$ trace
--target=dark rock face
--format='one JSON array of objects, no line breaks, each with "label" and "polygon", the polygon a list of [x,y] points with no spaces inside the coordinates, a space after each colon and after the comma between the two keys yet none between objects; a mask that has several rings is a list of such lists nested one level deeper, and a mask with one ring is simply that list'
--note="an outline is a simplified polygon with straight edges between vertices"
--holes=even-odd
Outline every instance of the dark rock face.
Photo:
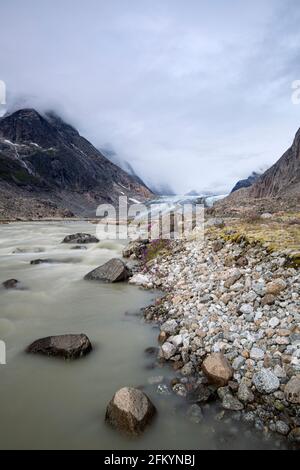
[{"label": "dark rock face", "polygon": [[[69,217],[73,215],[95,215],[96,207],[102,202],[117,203],[119,196],[123,194],[142,201],[151,196],[149,189],[106,158],[89,142],[80,135],[77,130],[52,113],[42,115],[32,109],[23,109],[0,119],[0,190],[4,193],[1,199],[5,202],[3,209],[5,214],[10,215],[10,211],[14,210],[13,216],[19,215],[24,217],[31,207],[32,215],[52,216],[51,208],[56,215],[63,217]],[[18,208],[18,204],[13,204],[12,197],[22,200],[22,207]],[[27,205],[24,211],[24,200]]]},{"label": "dark rock face", "polygon": [[242,180],[239,180],[234,187],[231,192],[232,193],[242,188],[246,188],[251,186],[257,181],[260,176],[260,173],[254,172],[247,178]]},{"label": "dark rock face", "polygon": [[299,200],[300,188],[300,130],[299,128],[292,145],[276,163],[263,174],[251,188],[249,193],[250,197],[258,198],[284,196],[296,196]]},{"label": "dark rock face", "polygon": [[115,283],[113,282],[118,282],[125,281],[129,278],[130,272],[123,261],[117,258],[115,258],[108,261],[108,262],[92,271],[85,276],[84,279],[87,280],[110,282]]},{"label": "dark rock face", "polygon": [[15,279],[10,279],[2,283],[2,286],[6,289],[13,289],[18,287],[19,283],[19,281]]},{"label": "dark rock face", "polygon": [[66,334],[68,335],[52,336],[48,337],[39,339],[33,342],[26,350],[27,354],[28,353],[40,354],[48,356],[54,356],[61,357],[67,359],[75,359],[86,355],[92,350],[92,346],[90,341],[88,337],[84,334]]},{"label": "dark rock face", "polygon": [[56,260],[48,259],[34,259],[36,260],[31,260],[30,263],[32,265],[46,264],[50,263],[54,263],[55,261]]},{"label": "dark rock face", "polygon": [[150,423],[156,413],[156,409],[146,394],[137,389],[129,387],[125,387],[116,392],[116,393],[108,405],[105,418],[106,422],[108,423],[120,432],[134,436],[140,435]]},{"label": "dark rock face", "polygon": [[98,243],[99,241],[99,239],[94,236],[84,233],[75,233],[77,234],[72,234],[67,236],[63,239],[62,243],[86,244],[93,243]]}]

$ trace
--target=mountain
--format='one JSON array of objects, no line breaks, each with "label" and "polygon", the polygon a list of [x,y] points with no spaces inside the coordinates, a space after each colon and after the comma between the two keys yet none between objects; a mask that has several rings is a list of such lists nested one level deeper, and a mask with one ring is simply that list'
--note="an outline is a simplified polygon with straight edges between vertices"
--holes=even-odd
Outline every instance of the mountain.
[{"label": "mountain", "polygon": [[74,128],[52,112],[42,115],[33,109],[22,109],[0,118],[0,217],[26,217],[64,215],[95,216],[96,207],[103,202],[117,204],[119,196],[125,195],[136,200],[142,201],[152,196],[151,192],[147,187],[110,161]]},{"label": "mountain", "polygon": [[266,211],[275,212],[285,210],[300,210],[300,129],[299,129],[290,148],[286,151],[278,161],[261,175],[257,179],[254,184],[247,188],[243,188],[235,191],[214,206],[213,210],[215,214],[228,213],[240,213],[246,210],[256,210],[260,212]]},{"label": "mountain", "polygon": [[114,150],[105,148],[101,148],[100,151],[105,157],[113,163],[121,168],[127,173],[133,177],[138,183],[148,188],[142,179],[136,172],[131,164],[126,160],[121,158]]},{"label": "mountain", "polygon": [[286,199],[293,197],[299,200],[300,196],[300,128],[295,137],[292,145],[275,164],[271,167],[258,179],[249,192],[249,196],[252,198],[262,198],[269,197],[273,198],[280,197]]},{"label": "mountain", "polygon": [[151,186],[151,191],[155,194],[159,196],[175,196],[176,194],[172,188],[166,183],[152,183]]},{"label": "mountain", "polygon": [[256,182],[260,175],[260,173],[254,172],[252,172],[252,173],[248,178],[244,179],[238,181],[234,187],[231,192],[232,193],[242,188],[246,188],[251,186]]}]

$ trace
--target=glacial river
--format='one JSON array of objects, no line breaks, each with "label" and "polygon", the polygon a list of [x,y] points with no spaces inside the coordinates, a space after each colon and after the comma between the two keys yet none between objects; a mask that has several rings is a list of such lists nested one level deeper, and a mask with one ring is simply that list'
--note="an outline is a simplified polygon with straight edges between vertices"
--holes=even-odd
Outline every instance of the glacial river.
[{"label": "glacial river", "polygon": [[[144,323],[139,311],[154,300],[160,293],[144,291],[136,287],[121,283],[110,285],[84,281],[83,276],[92,269],[113,257],[120,257],[123,244],[119,242],[105,241],[87,246],[87,250],[72,250],[69,244],[60,244],[65,235],[77,232],[95,233],[95,226],[86,222],[29,222],[0,225],[0,282],[16,277],[22,284],[23,290],[10,290],[0,289],[0,339],[6,342],[7,364],[0,367],[0,449],[199,449],[248,448],[277,448],[280,444],[279,438],[265,439],[262,434],[245,427],[233,419],[218,420],[219,412],[214,406],[204,407],[204,419],[200,424],[193,423],[186,415],[187,406],[183,400],[172,395],[165,395],[166,389],[153,384],[153,377],[164,376],[165,384],[169,383],[175,373],[167,367],[154,366],[155,359],[147,356],[144,351],[148,346],[157,346],[158,329]],[[126,385],[141,387],[151,398],[158,410],[158,415],[151,427],[139,439],[130,439],[120,435],[104,423],[105,409],[114,392]],[[41,357],[25,354],[24,349],[36,338],[66,333],[86,333],[94,346],[91,354],[77,361],[69,362],[54,358]],[[30,265],[30,261],[37,258],[53,258],[64,262],[48,264]]]}]

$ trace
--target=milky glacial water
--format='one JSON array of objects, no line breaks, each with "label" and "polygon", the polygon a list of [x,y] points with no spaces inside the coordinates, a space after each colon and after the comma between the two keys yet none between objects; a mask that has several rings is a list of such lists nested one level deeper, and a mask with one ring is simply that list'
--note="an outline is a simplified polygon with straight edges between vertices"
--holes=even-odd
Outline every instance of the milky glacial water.
[{"label": "milky glacial water", "polygon": [[[200,424],[192,423],[186,416],[186,402],[177,397],[158,394],[157,386],[149,383],[152,376],[163,376],[167,384],[175,373],[167,367],[154,366],[154,359],[146,356],[143,350],[150,346],[157,346],[157,328],[143,322],[139,310],[153,301],[160,293],[144,291],[136,287],[121,283],[111,285],[84,281],[83,276],[92,269],[113,257],[120,257],[123,243],[112,241],[103,241],[97,244],[87,245],[87,250],[72,250],[70,245],[60,243],[64,236],[77,232],[95,233],[95,226],[86,222],[38,222],[34,223],[14,223],[0,226],[0,282],[13,278],[20,280],[25,290],[0,290],[0,339],[5,341],[7,349],[7,365],[0,365],[0,449],[186,449],[261,448],[277,448],[280,444],[277,438],[267,440],[236,421],[226,418],[220,421],[216,418],[220,410],[204,407],[204,421]],[[141,438],[130,439],[119,434],[104,423],[106,405],[116,391],[125,385],[142,387],[151,398],[158,410],[158,416]],[[24,352],[25,347],[37,338],[64,333],[84,333],[88,335],[94,348],[90,355],[73,362],[52,358],[29,355]],[[37,258],[52,258],[66,262],[36,265],[30,265],[30,261]],[[12,253],[18,248],[26,253]]]}]

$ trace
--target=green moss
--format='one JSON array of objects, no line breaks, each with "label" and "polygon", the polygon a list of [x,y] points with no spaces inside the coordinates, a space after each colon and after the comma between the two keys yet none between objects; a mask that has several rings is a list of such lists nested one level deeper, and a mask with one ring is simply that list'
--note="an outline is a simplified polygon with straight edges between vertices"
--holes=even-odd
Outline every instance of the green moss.
[{"label": "green moss", "polygon": [[270,219],[261,219],[260,221],[250,222],[244,219],[237,218],[227,219],[225,228],[222,229],[214,227],[210,228],[205,232],[212,238],[221,238],[228,242],[254,246],[260,245],[266,249],[268,253],[281,252],[285,257],[287,253],[294,253],[290,258],[289,265],[298,268],[300,264],[300,225],[293,222],[299,219],[299,212],[284,214],[280,213],[280,217],[274,217]]},{"label": "green moss", "polygon": [[150,242],[150,243],[145,250],[144,254],[143,255],[143,262],[148,263],[156,258],[160,255],[168,254],[170,246],[170,240],[162,239],[158,239]]}]

